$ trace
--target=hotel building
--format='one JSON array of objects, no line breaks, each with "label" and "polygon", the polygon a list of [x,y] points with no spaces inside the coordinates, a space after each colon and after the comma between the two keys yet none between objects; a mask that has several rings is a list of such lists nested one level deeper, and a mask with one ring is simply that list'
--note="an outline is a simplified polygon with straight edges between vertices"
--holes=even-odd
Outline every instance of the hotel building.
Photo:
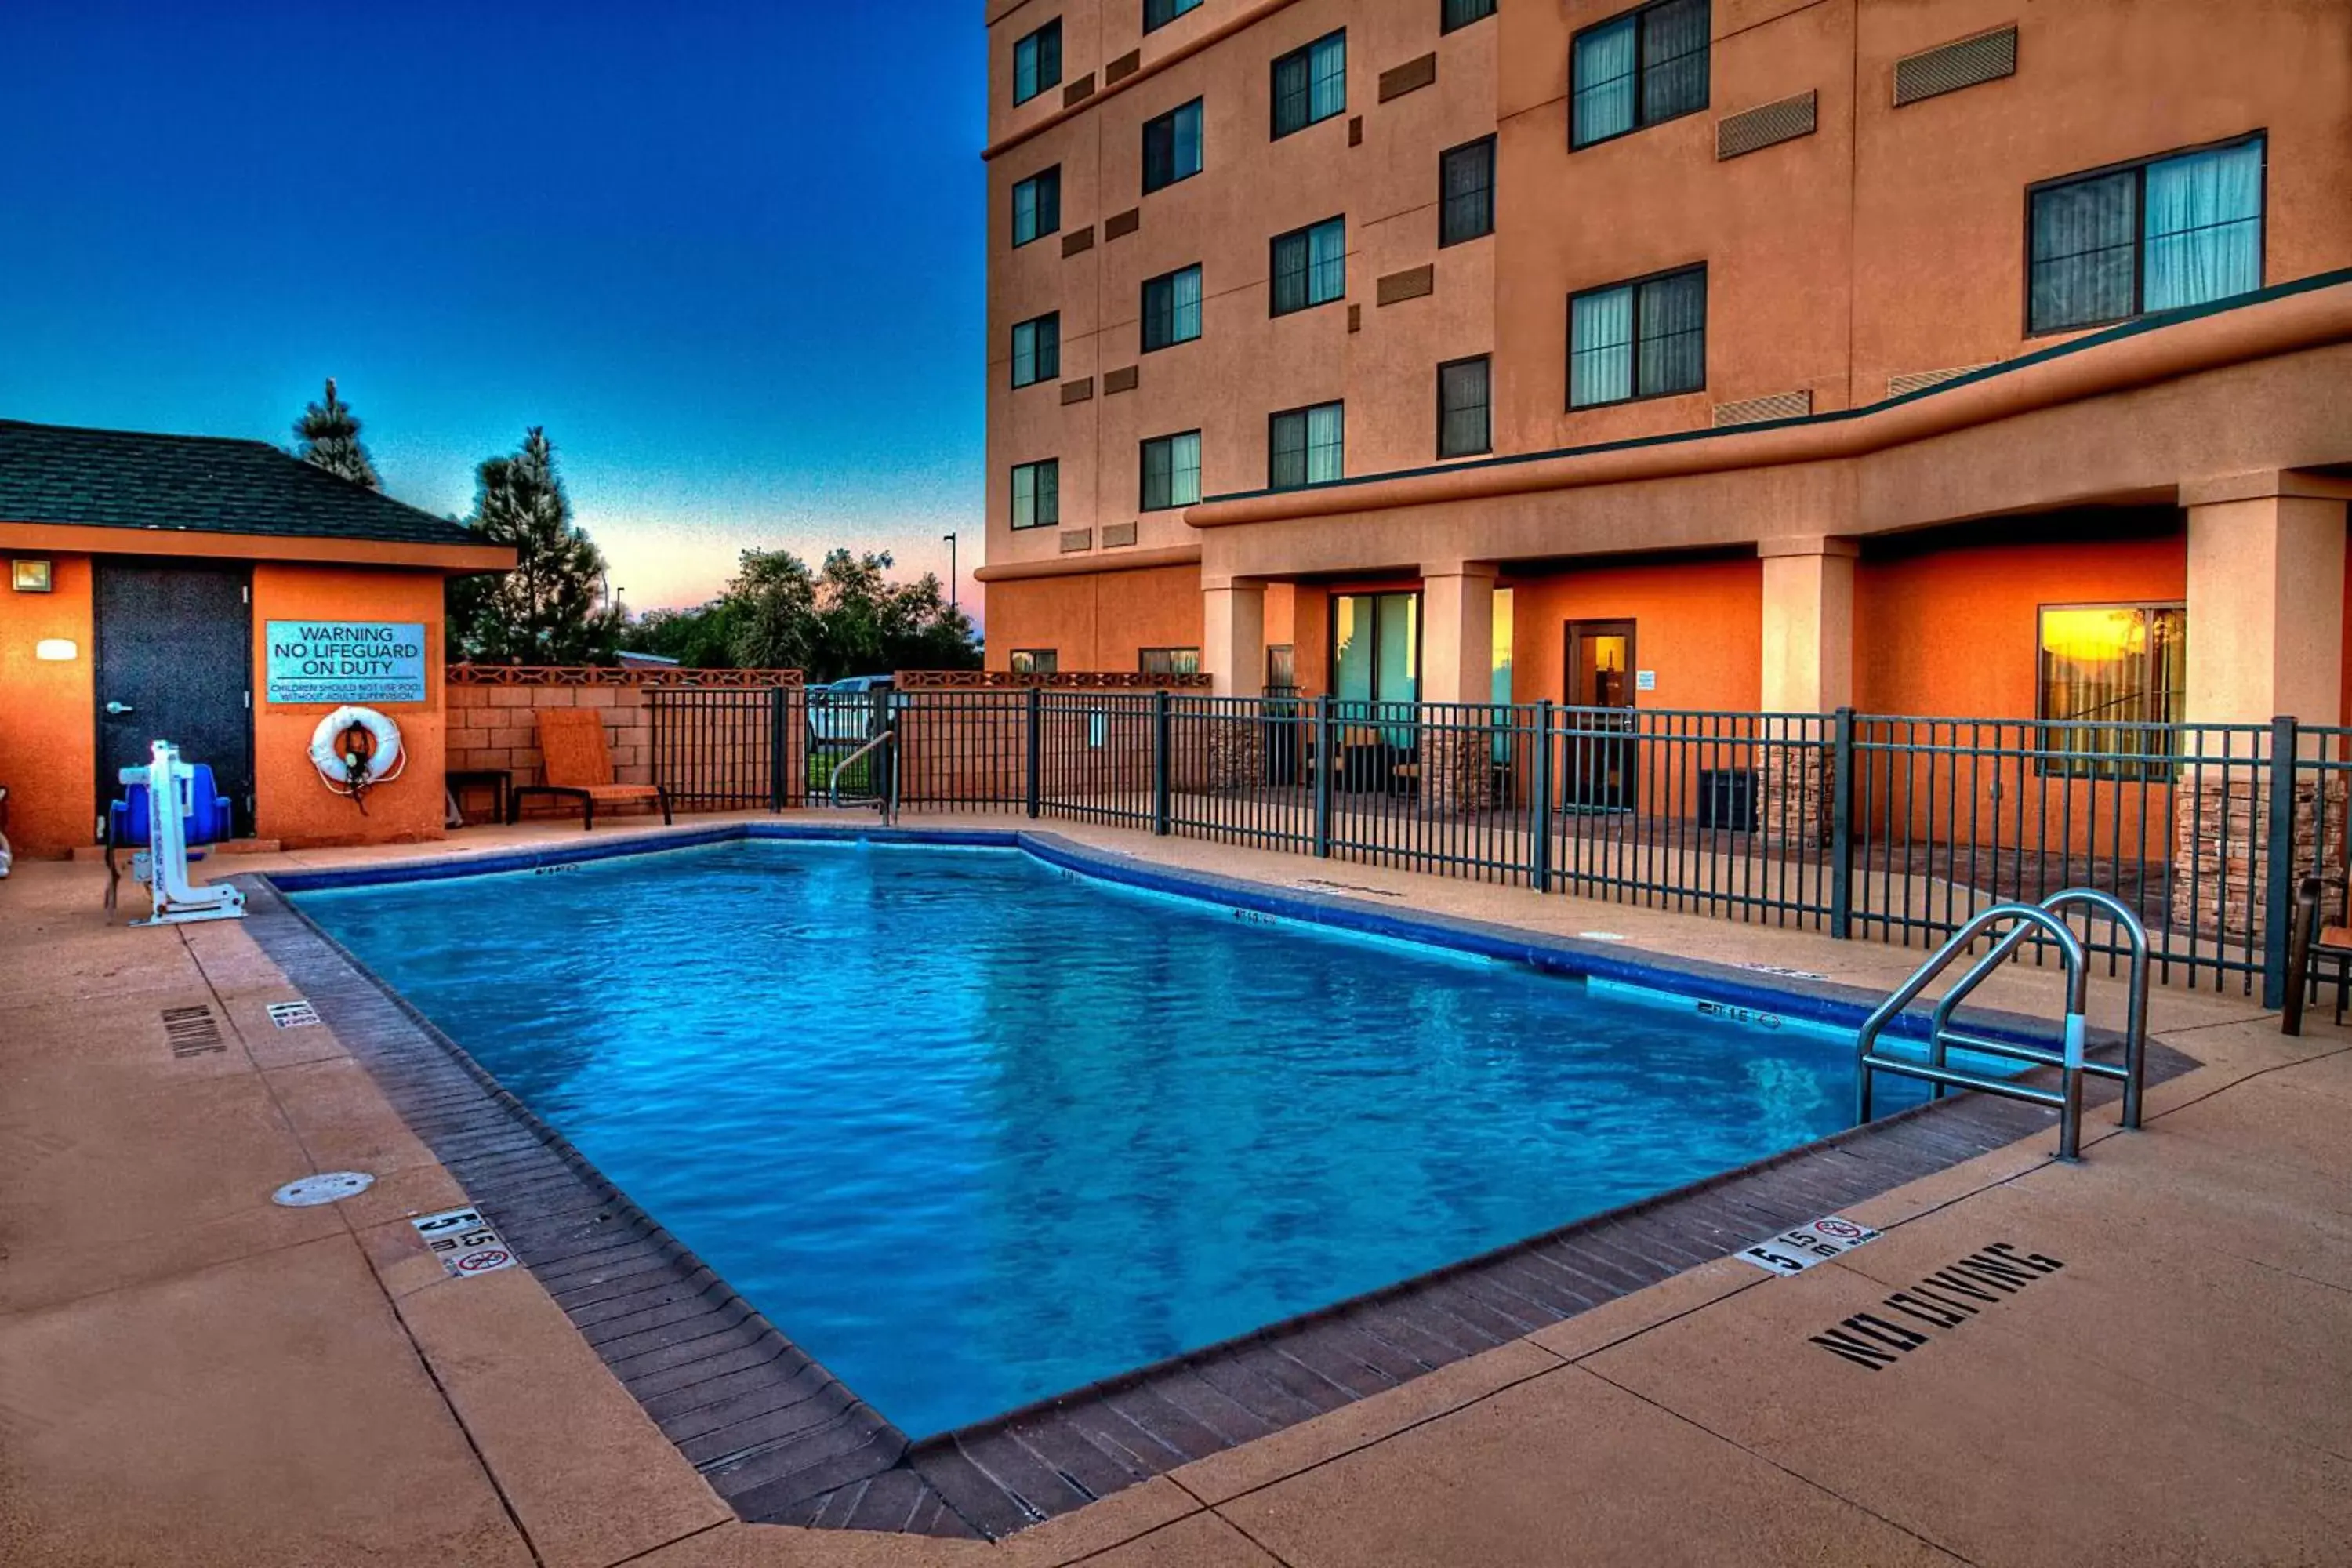
[{"label": "hotel building", "polygon": [[2345,712],[2346,520],[2352,452],[2352,5],[2327,0],[989,0],[987,635],[993,669],[1208,672],[1227,694],[1285,688],[1346,698],[1947,714],[2337,722]]}]

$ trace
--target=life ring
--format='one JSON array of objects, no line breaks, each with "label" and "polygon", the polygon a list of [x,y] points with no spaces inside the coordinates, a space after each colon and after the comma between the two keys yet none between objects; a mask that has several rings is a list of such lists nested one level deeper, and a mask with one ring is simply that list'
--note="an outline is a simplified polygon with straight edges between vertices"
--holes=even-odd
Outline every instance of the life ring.
[{"label": "life ring", "polygon": [[[398,728],[392,719],[370,708],[345,705],[324,716],[314,730],[309,751],[310,758],[331,791],[359,798],[367,789],[396,778],[404,764],[405,755]],[[347,739],[355,729],[368,737],[365,747]]]}]

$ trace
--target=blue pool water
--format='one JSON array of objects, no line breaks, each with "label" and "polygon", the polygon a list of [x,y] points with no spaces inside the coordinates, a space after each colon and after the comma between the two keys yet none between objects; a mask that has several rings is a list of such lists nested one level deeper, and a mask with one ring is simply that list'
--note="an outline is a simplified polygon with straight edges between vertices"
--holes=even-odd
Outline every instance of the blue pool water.
[{"label": "blue pool water", "polygon": [[918,1437],[1363,1292],[1839,1130],[1851,1114],[1852,1049],[1810,1030],[1742,1026],[1596,994],[1575,979],[1286,924],[1078,878],[1015,851],[749,841],[523,873],[299,894],[302,909],[436,1022],[854,1391]]}]

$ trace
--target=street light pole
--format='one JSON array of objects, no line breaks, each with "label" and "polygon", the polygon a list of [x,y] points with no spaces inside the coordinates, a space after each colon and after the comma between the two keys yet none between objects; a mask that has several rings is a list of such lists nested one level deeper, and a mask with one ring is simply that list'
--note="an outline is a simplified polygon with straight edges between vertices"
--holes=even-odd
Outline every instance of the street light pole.
[{"label": "street light pole", "polygon": [[957,532],[951,531],[943,535],[943,541],[950,545],[950,608],[952,613],[959,609],[958,594],[957,552],[958,537]]}]

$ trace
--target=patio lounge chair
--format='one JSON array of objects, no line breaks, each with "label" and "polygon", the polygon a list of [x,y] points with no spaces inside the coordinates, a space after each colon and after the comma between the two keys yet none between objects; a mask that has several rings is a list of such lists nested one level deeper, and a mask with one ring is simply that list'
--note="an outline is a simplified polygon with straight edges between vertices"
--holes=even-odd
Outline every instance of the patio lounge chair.
[{"label": "patio lounge chair", "polygon": [[509,795],[509,824],[519,820],[525,798],[536,795],[580,801],[583,810],[583,831],[592,830],[598,806],[635,803],[658,806],[666,826],[672,822],[672,810],[666,791],[653,784],[625,784],[614,782],[614,768],[600,712],[592,709],[548,709],[537,714],[543,783],[514,788]]}]

